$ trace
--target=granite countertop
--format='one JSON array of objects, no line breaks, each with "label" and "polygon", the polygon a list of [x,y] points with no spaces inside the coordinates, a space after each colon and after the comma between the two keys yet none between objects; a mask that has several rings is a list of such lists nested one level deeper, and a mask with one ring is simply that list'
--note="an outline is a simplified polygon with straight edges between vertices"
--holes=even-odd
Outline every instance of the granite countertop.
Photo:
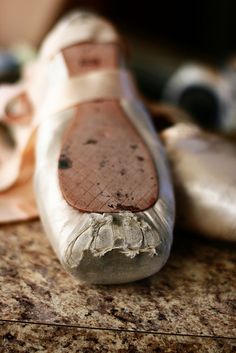
[{"label": "granite countertop", "polygon": [[222,352],[236,352],[236,258],[235,245],[212,241],[189,234],[176,234],[171,256],[167,264],[160,273],[145,280],[131,284],[107,286],[101,286],[79,284],[63,271],[52,250],[39,221],[17,224],[0,227],[0,353],[13,352],[121,352],[177,352],[181,353]]}]

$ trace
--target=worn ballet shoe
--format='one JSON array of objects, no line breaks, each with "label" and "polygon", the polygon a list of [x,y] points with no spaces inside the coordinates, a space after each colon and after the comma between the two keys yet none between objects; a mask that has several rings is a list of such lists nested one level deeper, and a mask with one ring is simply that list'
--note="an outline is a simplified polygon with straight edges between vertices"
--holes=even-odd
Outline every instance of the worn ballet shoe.
[{"label": "worn ballet shoe", "polygon": [[180,228],[200,233],[208,237],[223,240],[232,241],[236,241],[236,209],[235,205],[236,199],[235,179],[236,175],[236,141],[216,134],[205,131],[192,122],[185,112],[178,109],[163,105],[151,105],[150,107],[154,117],[154,121],[164,144],[170,163],[175,190],[177,215],[176,220],[176,226]]},{"label": "worn ballet shoe", "polygon": [[47,37],[42,46],[40,60],[48,63],[45,78],[44,101],[37,105],[36,118],[39,123],[36,153],[35,191],[40,216],[47,234],[58,257],[65,269],[77,279],[93,283],[107,284],[128,282],[142,279],[159,271],[168,258],[172,241],[172,234],[174,219],[174,200],[171,180],[163,148],[148,115],[143,106],[130,73],[124,67],[122,54],[123,46],[121,39],[112,25],[103,19],[87,12],[76,12],[64,18]]}]

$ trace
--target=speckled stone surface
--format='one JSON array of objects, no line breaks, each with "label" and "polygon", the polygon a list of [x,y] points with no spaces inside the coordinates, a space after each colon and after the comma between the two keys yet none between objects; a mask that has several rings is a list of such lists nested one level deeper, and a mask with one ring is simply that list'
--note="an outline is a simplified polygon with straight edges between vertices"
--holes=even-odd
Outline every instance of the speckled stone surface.
[{"label": "speckled stone surface", "polygon": [[236,340],[224,339],[218,339],[195,337],[156,334],[132,332],[91,329],[83,329],[71,327],[25,324],[5,324],[0,322],[0,336],[2,343],[2,347],[0,347],[0,353],[4,353],[8,351],[16,353],[47,352],[52,353],[66,352],[64,353],[79,352],[87,353],[92,352],[99,352],[103,353],[110,352],[125,352],[134,353],[145,352],[150,353],[154,352],[159,353],[189,353],[193,352],[204,353],[217,353],[221,352],[230,353],[234,353],[236,348]]},{"label": "speckled stone surface", "polygon": [[[105,352],[110,350],[101,350],[106,342],[117,342],[112,352],[140,352],[141,347],[151,344],[149,352],[165,352],[165,347],[170,347],[170,352],[235,352],[236,324],[236,258],[235,245],[211,241],[190,235],[176,235],[170,259],[161,272],[145,280],[131,284],[111,286],[95,286],[78,283],[64,272],[54,254],[39,222],[35,221],[28,223],[0,227],[0,320],[3,320],[1,326],[2,344],[10,348],[11,340],[4,336],[9,332],[14,336],[12,342],[19,340],[31,343],[31,337],[38,342],[40,337],[51,345],[50,339],[59,333],[57,344],[71,344],[73,348],[70,352],[76,352],[76,340],[85,349],[81,352],[90,352],[90,337],[94,337],[97,343],[93,345],[98,352]],[[180,345],[192,346],[191,350],[180,350]],[[129,344],[134,345],[134,351],[127,348]],[[35,351],[45,351],[36,346]],[[203,350],[206,345],[208,350]]]}]

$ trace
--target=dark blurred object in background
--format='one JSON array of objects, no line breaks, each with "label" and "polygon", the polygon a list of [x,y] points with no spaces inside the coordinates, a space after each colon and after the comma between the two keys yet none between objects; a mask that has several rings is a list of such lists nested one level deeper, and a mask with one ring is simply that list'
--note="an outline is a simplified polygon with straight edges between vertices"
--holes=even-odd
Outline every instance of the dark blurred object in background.
[{"label": "dark blurred object in background", "polygon": [[161,39],[169,42],[169,44],[190,51],[196,54],[203,53],[210,55],[225,56],[235,49],[235,24],[236,2],[233,0],[200,0],[193,2],[186,0],[177,1],[160,1],[156,2],[150,1],[131,3],[133,2],[124,2],[106,1],[110,16],[119,23],[126,28],[137,31],[137,33],[146,34],[155,39]]},{"label": "dark blurred object in background", "polygon": [[20,63],[14,55],[9,52],[5,50],[1,50],[3,51],[0,51],[0,82],[14,82],[19,79],[20,75]]}]

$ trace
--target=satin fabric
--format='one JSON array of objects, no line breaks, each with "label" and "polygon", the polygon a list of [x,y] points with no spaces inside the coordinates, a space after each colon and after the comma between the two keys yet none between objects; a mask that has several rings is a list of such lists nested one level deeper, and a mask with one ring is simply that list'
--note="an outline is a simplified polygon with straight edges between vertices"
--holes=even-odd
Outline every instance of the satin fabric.
[{"label": "satin fabric", "polygon": [[189,230],[200,233],[211,238],[217,238],[221,240],[236,241],[236,142],[229,141],[221,136],[211,133],[205,131],[193,124],[183,123],[179,123],[163,131],[161,135],[163,141],[170,161],[173,178],[175,186],[177,209],[177,226]]}]

